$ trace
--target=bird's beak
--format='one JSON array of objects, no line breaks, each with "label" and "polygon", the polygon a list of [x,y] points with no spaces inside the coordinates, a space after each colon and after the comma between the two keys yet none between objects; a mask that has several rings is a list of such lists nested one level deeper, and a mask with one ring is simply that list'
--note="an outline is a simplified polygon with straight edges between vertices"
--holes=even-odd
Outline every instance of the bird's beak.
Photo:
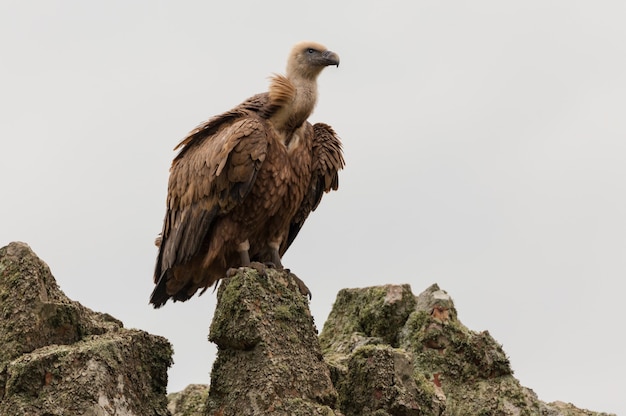
[{"label": "bird's beak", "polygon": [[322,57],[326,66],[333,65],[339,66],[340,60],[338,55],[331,51],[327,50],[322,53]]}]

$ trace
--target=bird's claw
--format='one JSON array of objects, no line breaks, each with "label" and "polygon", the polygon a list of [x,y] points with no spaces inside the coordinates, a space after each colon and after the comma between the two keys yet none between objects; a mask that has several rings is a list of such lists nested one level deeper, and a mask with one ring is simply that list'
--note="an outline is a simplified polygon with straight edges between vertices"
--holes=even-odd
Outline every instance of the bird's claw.
[{"label": "bird's claw", "polygon": [[310,290],[302,280],[293,273],[292,273],[288,271],[289,274],[295,281],[301,294],[307,297],[308,297],[310,301],[312,298],[312,294]]},{"label": "bird's claw", "polygon": [[266,269],[268,268],[267,264],[261,263],[256,261],[252,261],[249,266],[251,268],[255,269],[261,277],[262,276],[266,276]]},{"label": "bird's claw", "polygon": [[239,268],[234,267],[230,267],[226,272],[226,278],[230,278],[237,274],[237,273],[243,269],[243,267],[237,267]]}]

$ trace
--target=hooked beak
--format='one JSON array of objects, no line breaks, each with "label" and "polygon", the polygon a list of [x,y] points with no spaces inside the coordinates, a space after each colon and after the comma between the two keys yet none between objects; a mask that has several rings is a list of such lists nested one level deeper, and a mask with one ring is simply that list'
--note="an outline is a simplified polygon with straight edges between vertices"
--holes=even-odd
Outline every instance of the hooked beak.
[{"label": "hooked beak", "polygon": [[334,52],[327,50],[322,53],[322,57],[326,66],[332,65],[336,65],[338,68],[340,61],[339,56]]}]

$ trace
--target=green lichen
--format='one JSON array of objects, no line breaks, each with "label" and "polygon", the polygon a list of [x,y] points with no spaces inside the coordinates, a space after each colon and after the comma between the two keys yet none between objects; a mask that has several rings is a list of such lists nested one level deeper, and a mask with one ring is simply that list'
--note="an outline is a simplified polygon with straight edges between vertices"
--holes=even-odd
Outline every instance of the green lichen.
[{"label": "green lichen", "polygon": [[397,286],[393,285],[385,285],[361,289],[344,289],[339,292],[328,319],[324,325],[320,338],[320,342],[324,353],[341,352],[348,353],[352,346],[351,338],[356,334],[363,338],[373,338],[372,343],[384,343],[397,347],[399,340],[399,330],[415,307],[415,299],[408,285]]},{"label": "green lichen", "polygon": [[270,414],[278,416],[335,416],[334,410],[328,406],[322,405],[298,397],[296,398],[288,398],[282,401],[272,408]]},{"label": "green lichen", "polygon": [[394,348],[388,345],[368,345],[357,348],[347,359],[345,367],[331,369],[332,378],[340,398],[339,406],[342,412],[349,416],[367,414],[381,414],[422,415],[437,414],[437,400],[431,383],[421,374],[415,371],[410,362],[410,356],[403,350]]},{"label": "green lichen", "polygon": [[[339,393],[342,412],[346,414],[373,414],[374,409],[393,414],[412,400],[418,403],[423,415],[438,414],[445,410],[447,415],[526,415],[551,414],[545,404],[541,403],[531,391],[522,387],[513,377],[509,361],[501,346],[486,331],[476,332],[469,330],[459,321],[451,298],[434,284],[416,298],[413,309],[405,319],[402,312],[396,314],[381,300],[388,296],[380,288],[350,289],[341,291],[320,337],[333,381]],[[412,372],[409,377],[402,370],[401,350],[410,357]],[[363,398],[376,397],[374,402]],[[406,397],[397,403],[397,397]],[[402,348],[395,351],[395,345]]]},{"label": "green lichen", "polygon": [[385,302],[386,294],[387,291],[385,287],[375,287],[370,290],[362,301],[363,303],[358,313],[359,322],[363,331],[367,336],[380,338],[390,345],[395,346],[397,339],[397,329],[402,325],[403,321],[409,315],[398,314],[396,308],[396,304],[389,304]]},{"label": "green lichen", "polygon": [[496,379],[479,381],[474,383],[456,384],[448,389],[447,408],[451,415],[481,414],[488,415],[509,415],[530,416],[556,414],[548,410],[547,406],[539,401],[533,392],[523,387],[510,375]]},{"label": "green lichen", "polygon": [[400,335],[400,346],[406,349],[410,349],[411,345],[418,345],[424,342],[424,330],[431,317],[428,311],[414,311],[408,318]]},{"label": "green lichen", "polygon": [[274,310],[274,317],[279,320],[283,320],[288,321],[294,319],[294,314],[292,310],[289,305],[288,305],[282,304],[284,305],[278,305]]},{"label": "green lichen", "polygon": [[211,389],[207,402],[207,414],[220,413],[226,415],[253,414],[316,414],[321,409],[331,408],[336,401],[336,393],[329,379],[327,369],[323,363],[313,319],[308,309],[308,301],[300,292],[293,278],[287,272],[269,269],[260,275],[254,269],[243,269],[234,274],[218,291],[218,301],[209,339],[218,344],[218,353],[211,375]]},{"label": "green lichen", "polygon": [[469,330],[456,319],[451,319],[443,321],[424,311],[416,311],[409,318],[403,331],[402,346],[415,354],[416,360],[416,365],[423,371],[429,374],[439,374],[444,378],[462,383],[480,379],[488,379],[512,374],[509,361],[500,345],[495,342],[488,332],[475,333]]},{"label": "green lichen", "polygon": [[209,389],[208,385],[203,385],[193,384],[186,387],[182,392],[172,393],[167,396],[168,400],[168,409],[172,414],[174,416],[203,416],[205,412],[206,401],[208,397]]},{"label": "green lichen", "polygon": [[[51,345],[38,349],[11,362],[7,370],[6,394],[8,398],[1,406],[0,414],[78,414],[79,409],[85,409],[96,404],[102,395],[112,400],[117,397],[124,399],[123,407],[127,407],[138,415],[164,414],[166,403],[165,392],[167,368],[171,363],[171,349],[164,339],[133,330],[124,330],[117,333],[90,337],[71,345]],[[55,413],[57,409],[63,409],[63,413]]]}]

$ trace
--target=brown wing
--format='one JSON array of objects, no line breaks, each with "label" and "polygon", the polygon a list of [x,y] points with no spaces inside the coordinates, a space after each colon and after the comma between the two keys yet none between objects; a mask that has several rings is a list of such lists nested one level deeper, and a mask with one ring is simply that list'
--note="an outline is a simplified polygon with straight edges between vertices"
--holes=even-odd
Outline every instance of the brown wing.
[{"label": "brown wing", "polygon": [[305,195],[302,203],[296,214],[291,222],[287,241],[281,247],[281,256],[285,253],[299,232],[309,214],[316,209],[319,204],[324,193],[338,189],[338,171],[344,167],[344,162],[341,141],[331,126],[323,123],[317,123],[312,126],[312,154],[311,177],[310,185]]},{"label": "brown wing", "polygon": [[168,185],[167,208],[155,270],[154,280],[157,285],[151,296],[150,302],[158,307],[165,303],[171,295],[166,293],[166,283],[172,267],[186,263],[199,252],[202,247],[207,248],[206,237],[216,218],[226,215],[243,200],[252,187],[259,169],[265,158],[268,144],[264,121],[243,107],[249,100],[234,110],[212,119],[195,129],[176,147],[185,146],[173,161]]}]

